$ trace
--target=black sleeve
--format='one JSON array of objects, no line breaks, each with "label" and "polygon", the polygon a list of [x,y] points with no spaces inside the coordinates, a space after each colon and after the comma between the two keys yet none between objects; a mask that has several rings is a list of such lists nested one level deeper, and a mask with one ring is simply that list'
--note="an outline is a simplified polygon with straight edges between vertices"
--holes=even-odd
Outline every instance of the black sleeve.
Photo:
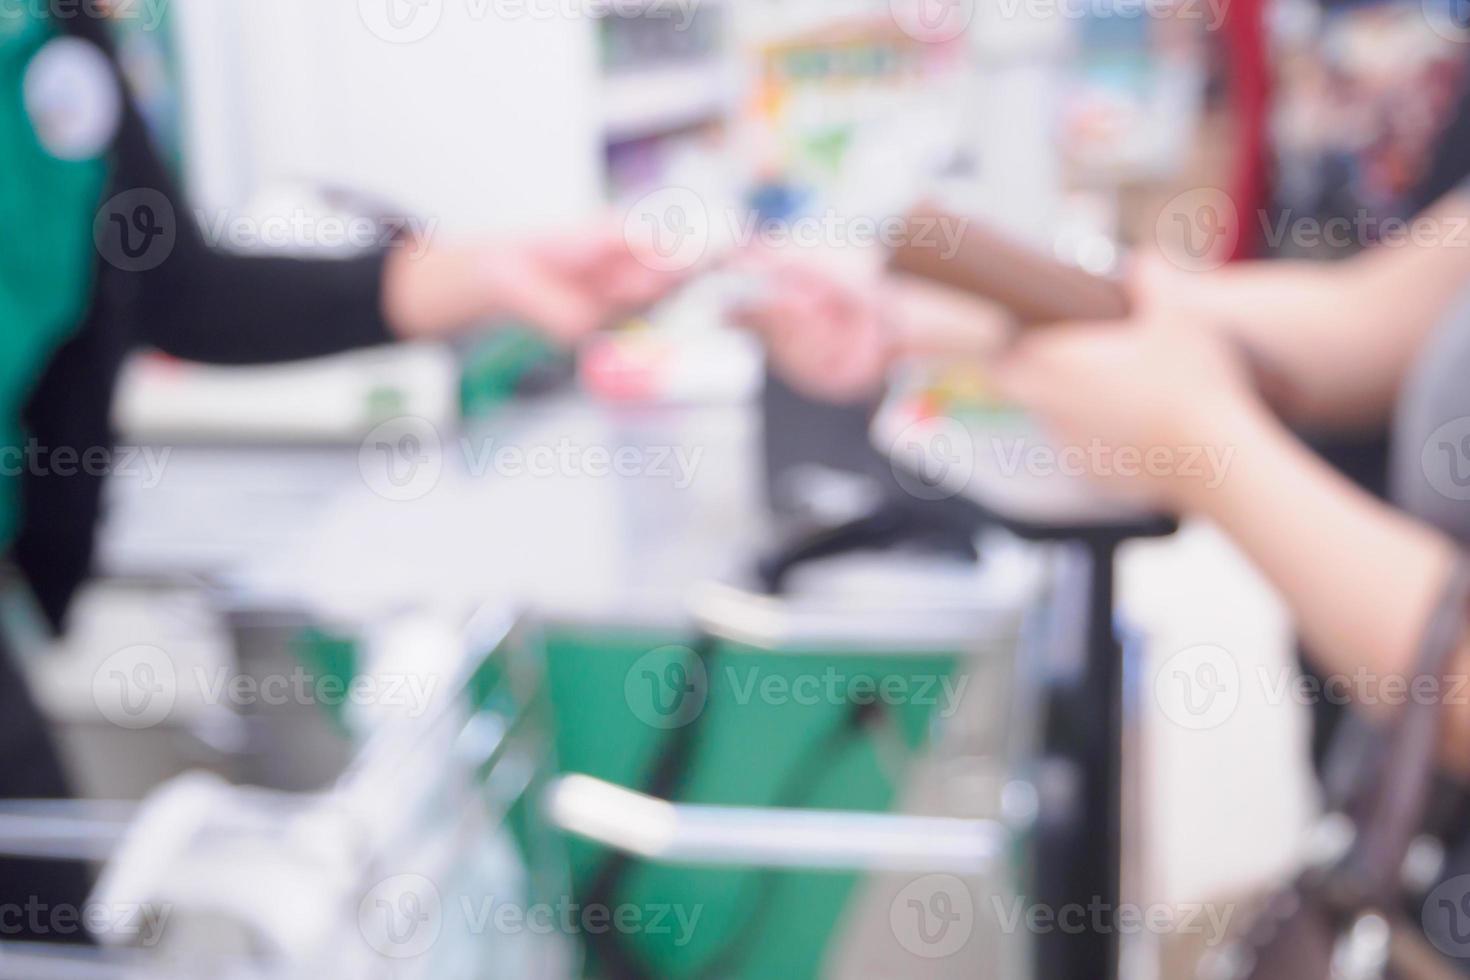
[{"label": "black sleeve", "polygon": [[[156,154],[148,129],[130,99],[114,148],[112,182],[99,221],[99,292],[126,305],[135,341],[189,360],[230,364],[266,363],[316,357],[393,340],[381,312],[384,251],[347,259],[310,260],[233,254],[210,246],[167,165]],[[114,220],[126,226],[140,197],[155,204],[155,217],[172,235],[158,257],[149,254],[145,263],[113,261],[105,238]],[[73,30],[82,30],[111,53],[109,40],[95,18],[69,18]]]},{"label": "black sleeve", "polygon": [[[131,348],[142,342],[192,360],[237,364],[308,358],[390,340],[380,309],[383,255],[322,262],[229,255],[209,248],[175,185],[173,176],[155,153],[137,108],[129,104],[117,139],[111,185],[104,199],[148,188],[168,201],[177,235],[173,247],[157,266],[140,272],[99,254],[95,264],[96,280],[85,320],[53,357],[23,411],[28,434],[43,447],[83,454],[101,450],[111,459],[112,435],[108,416],[118,369]],[[103,480],[100,472],[83,468],[61,472],[55,469],[27,469],[21,482],[21,521],[11,555],[23,571],[49,620],[60,629],[75,591],[91,569]],[[61,28],[113,53],[105,23],[93,16],[59,18]]]},{"label": "black sleeve", "polygon": [[345,260],[317,261],[232,255],[191,244],[187,252],[180,248],[158,269],[140,276],[133,310],[137,327],[136,340],[183,359],[218,364],[266,363],[311,358],[392,341],[380,310],[384,257],[379,253]]}]

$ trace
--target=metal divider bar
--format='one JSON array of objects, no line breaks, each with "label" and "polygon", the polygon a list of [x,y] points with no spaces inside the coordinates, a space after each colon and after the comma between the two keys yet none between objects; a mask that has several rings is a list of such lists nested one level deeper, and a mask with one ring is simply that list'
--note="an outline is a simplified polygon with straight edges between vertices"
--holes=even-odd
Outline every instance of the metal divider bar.
[{"label": "metal divider bar", "polygon": [[1002,823],[992,820],[907,816],[842,811],[745,807],[672,803],[584,775],[567,775],[553,783],[544,804],[550,821],[567,832],[643,858],[683,864],[791,869],[874,870],[922,873],[982,874],[991,871],[1003,857],[1010,832]]}]

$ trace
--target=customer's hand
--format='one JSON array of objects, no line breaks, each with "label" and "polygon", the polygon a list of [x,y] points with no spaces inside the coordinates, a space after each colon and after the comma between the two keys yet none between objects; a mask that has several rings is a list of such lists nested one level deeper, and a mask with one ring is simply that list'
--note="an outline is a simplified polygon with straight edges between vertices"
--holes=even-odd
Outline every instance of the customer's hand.
[{"label": "customer's hand", "polygon": [[760,295],[733,311],[733,320],[757,334],[763,341],[775,371],[795,389],[811,397],[837,402],[861,401],[879,392],[898,347],[892,311],[885,302],[883,282],[872,275],[852,274],[846,276],[812,259],[755,255],[744,258],[742,268],[760,277]]},{"label": "customer's hand", "polygon": [[405,339],[443,337],[486,321],[515,320],[530,325],[558,344],[572,345],[617,317],[652,304],[681,283],[681,274],[658,271],[643,261],[618,229],[597,227],[574,234],[498,244],[416,247],[407,243],[391,252],[386,263],[383,300],[385,316],[395,332]]},{"label": "customer's hand", "polygon": [[[1133,316],[1139,318],[1178,314],[1182,311],[1211,312],[1219,308],[1221,300],[1229,300],[1228,281],[1214,271],[1194,272],[1183,270],[1159,252],[1140,251],[1129,256],[1124,271],[1124,285],[1127,290]],[[1192,321],[1185,319],[1175,321],[1187,326],[1199,321],[1199,316]]]},{"label": "customer's hand", "polygon": [[1247,370],[1235,346],[1218,331],[1203,324],[1192,330],[1157,318],[1124,323],[1058,325],[1025,335],[995,364],[994,380],[1003,394],[1034,413],[1060,447],[1076,447],[1101,478],[1124,495],[1152,505],[1181,510],[1192,481],[1222,477],[1219,468],[1235,447],[1222,444],[1223,422],[1256,402]]}]

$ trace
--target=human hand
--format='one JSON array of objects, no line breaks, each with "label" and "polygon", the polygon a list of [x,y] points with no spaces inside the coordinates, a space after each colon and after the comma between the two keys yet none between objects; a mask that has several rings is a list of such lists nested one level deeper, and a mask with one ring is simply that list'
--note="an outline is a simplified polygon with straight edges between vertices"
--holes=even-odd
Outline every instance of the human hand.
[{"label": "human hand", "polygon": [[1125,323],[1087,323],[1060,325],[1026,334],[994,366],[993,381],[1004,395],[1035,414],[1060,449],[1079,453],[1093,475],[1127,498],[1173,510],[1182,510],[1194,483],[1222,479],[1236,447],[1225,445],[1223,422],[1257,403],[1247,368],[1237,347],[1218,331],[1203,323],[1190,330],[1154,317]]},{"label": "human hand", "polygon": [[760,276],[760,295],[732,311],[732,320],[759,335],[778,374],[797,390],[809,396],[833,402],[857,402],[879,393],[897,349],[892,313],[884,301],[882,280],[870,274],[843,274],[811,259],[749,254],[740,260],[739,267]]},{"label": "human hand", "polygon": [[387,259],[384,276],[384,313],[391,326],[405,340],[449,336],[483,320],[516,319],[534,327],[555,343],[569,347],[620,315],[652,304],[683,282],[681,274],[660,271],[644,261],[616,228],[594,227],[572,234],[506,243],[433,247],[414,255],[409,249],[394,250]]},{"label": "human hand", "polygon": [[1128,295],[1132,315],[1136,317],[1148,317],[1189,308],[1198,304],[1198,289],[1208,287],[1210,277],[1206,274],[1185,272],[1159,252],[1139,251],[1129,256],[1123,271],[1123,282]]}]

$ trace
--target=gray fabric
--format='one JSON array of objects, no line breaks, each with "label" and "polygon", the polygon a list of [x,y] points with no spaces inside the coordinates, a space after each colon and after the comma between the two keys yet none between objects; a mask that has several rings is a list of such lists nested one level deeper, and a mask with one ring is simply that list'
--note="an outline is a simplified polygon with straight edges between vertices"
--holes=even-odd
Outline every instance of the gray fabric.
[{"label": "gray fabric", "polygon": [[1470,545],[1470,291],[1460,297],[1429,342],[1407,380],[1396,412],[1390,468],[1390,490],[1393,501],[1409,513],[1432,524],[1464,544]]},{"label": "gray fabric", "polygon": [[[1470,547],[1470,291],[1457,299],[1421,354],[1405,383],[1394,420],[1389,476],[1391,498],[1400,507]],[[1446,783],[1440,787],[1441,803],[1454,818],[1429,823],[1447,839],[1449,854],[1434,895],[1470,872],[1470,833],[1464,828],[1464,788]],[[1444,952],[1464,950],[1463,937],[1445,934],[1450,923],[1440,921],[1442,917],[1427,914],[1420,917],[1432,942]],[[1470,975],[1470,961],[1458,956],[1454,967]],[[1410,913],[1425,911],[1409,908]]]}]

